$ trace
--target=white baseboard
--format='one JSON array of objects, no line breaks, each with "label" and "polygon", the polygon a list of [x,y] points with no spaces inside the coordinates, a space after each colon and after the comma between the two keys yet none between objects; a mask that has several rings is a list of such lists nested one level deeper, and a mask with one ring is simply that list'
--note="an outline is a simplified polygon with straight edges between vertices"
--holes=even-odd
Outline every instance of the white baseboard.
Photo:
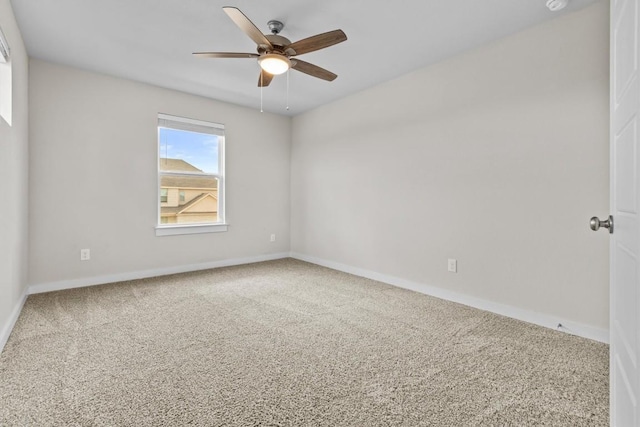
[{"label": "white baseboard", "polygon": [[560,318],[553,315],[536,312],[512,306],[494,302],[437,287],[383,274],[373,271],[350,266],[298,253],[292,252],[291,257],[297,259],[374,280],[421,293],[494,313],[519,320],[605,343],[609,344],[609,330],[590,326]]},{"label": "white baseboard", "polygon": [[19,315],[28,294],[32,294],[139,279],[158,276],[266,261],[290,257],[381,282],[494,313],[541,326],[565,332],[604,343],[609,343],[609,330],[590,326],[557,317],[553,315],[536,312],[512,306],[498,303],[432,286],[351,266],[298,253],[292,252],[256,256],[180,266],[107,275],[37,284],[31,285],[14,310],[9,320],[0,333],[0,351],[4,346]]},{"label": "white baseboard", "polygon": [[28,295],[25,290],[21,296],[15,306],[6,322],[2,328],[0,332],[0,353],[2,352],[17,321],[21,312]]},{"label": "white baseboard", "polygon": [[188,272],[252,263],[280,259],[289,257],[289,253],[277,253],[272,254],[215,261],[203,263],[138,271],[91,277],[36,284],[29,285],[27,294],[34,294],[69,289],[125,281]]}]

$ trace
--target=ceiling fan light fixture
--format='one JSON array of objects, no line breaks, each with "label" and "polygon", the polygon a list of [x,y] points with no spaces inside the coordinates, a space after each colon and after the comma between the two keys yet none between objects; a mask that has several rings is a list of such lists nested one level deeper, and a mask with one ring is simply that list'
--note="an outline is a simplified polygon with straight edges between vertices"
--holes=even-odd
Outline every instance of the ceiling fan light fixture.
[{"label": "ceiling fan light fixture", "polygon": [[291,62],[286,56],[277,54],[266,54],[261,56],[258,60],[260,67],[266,72],[273,75],[279,75],[285,73],[291,66]]}]

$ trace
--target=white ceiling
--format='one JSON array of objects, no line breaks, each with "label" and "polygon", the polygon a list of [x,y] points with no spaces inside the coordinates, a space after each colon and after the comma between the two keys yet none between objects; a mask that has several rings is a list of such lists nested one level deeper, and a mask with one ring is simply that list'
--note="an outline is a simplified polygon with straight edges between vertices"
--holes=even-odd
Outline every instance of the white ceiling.
[{"label": "white ceiling", "polygon": [[33,57],[191,93],[253,108],[260,109],[260,90],[257,86],[259,68],[255,59],[206,59],[192,57],[191,53],[197,51],[255,52],[255,45],[228,17],[221,8],[226,5],[239,7],[264,33],[269,33],[267,21],[276,19],[286,23],[282,35],[294,41],[320,33],[340,28],[348,35],[347,41],[323,50],[304,55],[299,58],[335,72],[339,77],[330,83],[295,71],[290,72],[290,111],[285,110],[287,96],[286,75],[278,76],[264,92],[264,110],[280,114],[295,115],[531,26],[584,7],[597,0],[571,0],[568,7],[560,12],[550,12],[545,6],[546,0],[410,0],[393,2],[382,0],[277,0],[237,0],[233,1],[201,0],[11,0],[29,55]]}]

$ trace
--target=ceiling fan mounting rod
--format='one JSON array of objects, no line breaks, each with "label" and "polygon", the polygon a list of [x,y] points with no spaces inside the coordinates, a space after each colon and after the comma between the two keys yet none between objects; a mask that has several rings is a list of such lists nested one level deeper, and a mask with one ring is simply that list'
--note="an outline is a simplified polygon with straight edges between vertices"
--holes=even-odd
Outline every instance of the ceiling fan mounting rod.
[{"label": "ceiling fan mounting rod", "polygon": [[267,24],[270,30],[273,35],[278,35],[282,30],[284,26],[284,25],[281,21],[275,20],[270,20]]}]

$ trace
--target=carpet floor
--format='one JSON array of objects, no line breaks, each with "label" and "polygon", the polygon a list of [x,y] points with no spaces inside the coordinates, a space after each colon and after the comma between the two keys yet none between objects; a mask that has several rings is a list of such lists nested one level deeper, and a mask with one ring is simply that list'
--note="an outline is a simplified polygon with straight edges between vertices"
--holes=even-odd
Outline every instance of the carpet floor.
[{"label": "carpet floor", "polygon": [[29,296],[0,360],[0,425],[5,426],[433,426],[538,425],[571,426],[608,425],[608,346],[595,342],[292,259],[273,261]]}]

